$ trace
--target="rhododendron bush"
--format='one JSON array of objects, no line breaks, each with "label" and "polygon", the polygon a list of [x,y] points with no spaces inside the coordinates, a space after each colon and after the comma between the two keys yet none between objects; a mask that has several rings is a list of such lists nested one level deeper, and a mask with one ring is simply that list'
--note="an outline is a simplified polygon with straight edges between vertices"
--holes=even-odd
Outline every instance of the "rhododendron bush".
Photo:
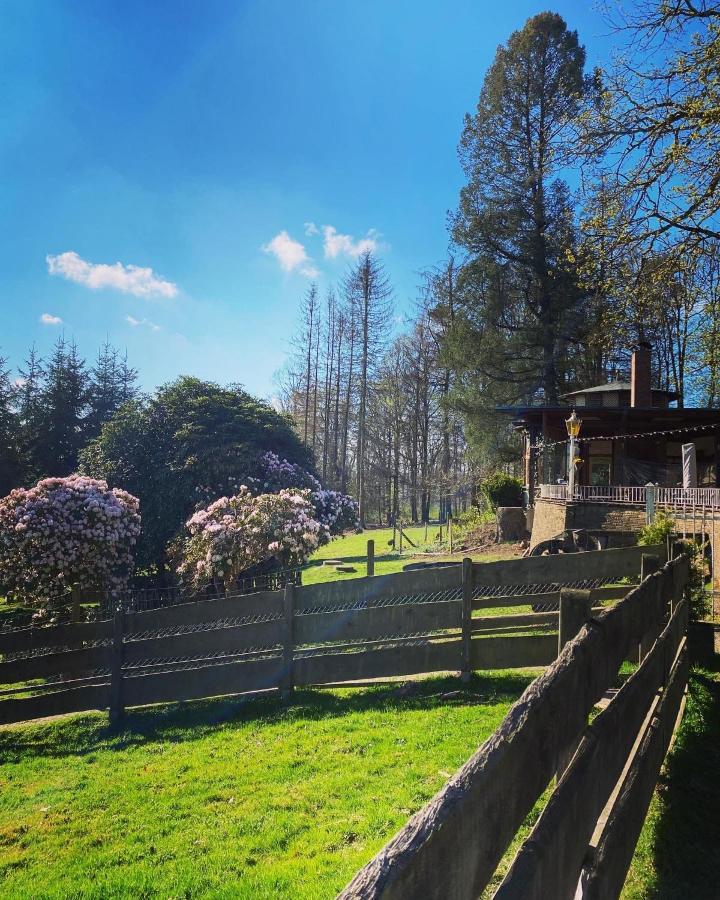
[{"label": "rhododendron bush", "polygon": [[298,465],[281,458],[273,452],[267,452],[261,457],[260,462],[263,474],[261,478],[249,480],[252,487],[263,493],[275,493],[283,489],[304,488],[311,490],[311,500],[315,509],[315,516],[320,522],[328,527],[332,536],[357,527],[359,519],[357,503],[352,497],[337,491],[323,489],[319,481],[310,473]]},{"label": "rhododendron bush", "polygon": [[133,566],[133,548],[140,532],[139,500],[121,489],[109,489],[106,482],[78,475],[63,478],[46,478],[30,489],[16,489],[0,500],[0,587],[10,598],[37,605],[44,605],[65,595],[75,586],[120,592],[126,585]]},{"label": "rhododendron bush", "polygon": [[183,581],[199,587],[212,583],[230,590],[237,577],[251,566],[270,558],[275,558],[284,566],[300,565],[318,547],[329,539],[329,528],[317,520],[309,490],[281,490],[276,494],[265,493],[255,497],[244,484],[235,496],[221,498],[195,513],[186,523],[187,535],[182,547],[182,560],[177,571]]}]

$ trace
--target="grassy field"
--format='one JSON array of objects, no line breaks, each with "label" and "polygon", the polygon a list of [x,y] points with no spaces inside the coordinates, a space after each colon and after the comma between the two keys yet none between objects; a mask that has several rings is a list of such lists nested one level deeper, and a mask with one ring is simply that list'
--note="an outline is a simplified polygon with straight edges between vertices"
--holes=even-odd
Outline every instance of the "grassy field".
[{"label": "grassy field", "polygon": [[638,844],[622,896],[623,900],[717,900],[720,892],[720,665],[712,671],[697,669],[691,675],[686,710],[672,751],[667,760]]},{"label": "grassy field", "polygon": [[416,683],[417,693],[404,698],[392,687],[297,692],[292,706],[270,698],[248,702],[219,700],[132,713],[122,734],[108,734],[105,715],[87,715],[36,725],[0,729],[0,895],[4,898],[176,897],[331,898],[357,870],[446,780],[499,724],[510,705],[532,679],[532,673],[477,674],[468,686],[452,678],[432,678]]},{"label": "grassy field", "polygon": [[[404,528],[404,532],[416,544],[415,548],[405,545],[402,552],[391,547],[392,529],[369,529],[359,534],[350,534],[332,541],[317,551],[303,570],[303,585],[366,576],[367,545],[368,538],[375,541],[375,575],[390,574],[401,571],[406,564],[415,561],[462,561],[463,553],[450,554],[445,538],[446,533],[444,528],[442,549],[434,539],[438,532],[438,525],[428,527],[428,544],[425,543],[425,526]],[[500,545],[488,553],[470,555],[475,559],[488,561],[509,558],[518,554],[513,545]],[[355,567],[355,571],[350,573],[338,573],[334,567],[323,565],[324,561],[336,559]]]}]

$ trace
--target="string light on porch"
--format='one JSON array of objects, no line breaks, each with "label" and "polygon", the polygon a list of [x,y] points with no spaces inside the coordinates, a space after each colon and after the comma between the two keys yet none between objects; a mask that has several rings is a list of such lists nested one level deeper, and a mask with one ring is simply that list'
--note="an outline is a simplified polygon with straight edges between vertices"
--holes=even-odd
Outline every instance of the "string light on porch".
[{"label": "string light on porch", "polygon": [[[651,437],[659,437],[691,433],[704,430],[720,428],[720,422],[705,425],[687,426],[672,429],[648,431],[632,434],[619,434],[603,436],[582,437],[576,437],[575,440],[580,443],[585,442],[641,439]],[[569,440],[545,441],[541,439],[535,444],[531,445],[529,449],[540,451],[556,446],[566,445]]]}]

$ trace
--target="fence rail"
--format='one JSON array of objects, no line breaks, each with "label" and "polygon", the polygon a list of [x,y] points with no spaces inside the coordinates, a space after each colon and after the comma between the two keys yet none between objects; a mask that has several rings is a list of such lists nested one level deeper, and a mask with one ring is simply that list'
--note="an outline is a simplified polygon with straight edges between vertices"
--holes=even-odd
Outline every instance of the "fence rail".
[{"label": "fence rail", "polygon": [[[500,900],[570,900],[585,890],[588,897],[612,900],[619,895],[681,705],[688,672],[686,645],[687,605],[682,596],[689,576],[689,559],[681,555],[653,573],[660,560],[647,557],[643,582],[614,606],[592,616],[590,591],[564,592],[560,612],[560,640],[569,639],[556,660],[523,694],[498,729],[446,785],[357,875],[340,895],[343,900],[407,900],[420,896],[476,899],[488,885],[520,826],[557,773],[558,782],[529,837],[524,841],[495,895]],[[589,712],[617,680],[619,666],[640,647],[643,661],[601,713],[588,725]]]},{"label": "fence rail", "polygon": [[[127,706],[276,689],[287,693],[296,685],[316,685],[439,671],[547,666],[558,653],[559,604],[564,587],[587,587],[595,607],[625,595],[630,586],[607,587],[605,582],[639,575],[643,547],[485,563],[450,564],[442,567],[307,586],[288,584],[284,590],[195,600],[164,608],[117,613],[114,618],[87,623],[25,628],[0,634],[0,724],[63,712],[108,707],[116,720]],[[522,611],[539,607],[550,612]]]}]

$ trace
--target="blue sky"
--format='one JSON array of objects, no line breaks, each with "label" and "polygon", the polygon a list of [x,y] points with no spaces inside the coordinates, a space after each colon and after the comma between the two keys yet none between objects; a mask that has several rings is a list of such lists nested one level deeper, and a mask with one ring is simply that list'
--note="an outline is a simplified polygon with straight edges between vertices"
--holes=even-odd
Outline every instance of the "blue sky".
[{"label": "blue sky", "polygon": [[[410,307],[417,294],[419,270],[440,260],[447,247],[446,213],[455,205],[462,179],[456,153],[464,112],[472,110],[496,47],[544,5],[517,0],[499,4],[482,0],[222,0],[0,0],[0,50],[3,62],[0,116],[1,304],[0,351],[15,367],[33,342],[45,353],[62,329],[91,357],[105,337],[127,352],[147,390],[184,372],[223,382],[239,382],[261,397],[273,395],[273,373],[284,361],[302,295],[315,272],[322,289],[340,277],[364,241],[374,241],[394,283],[398,316]],[[611,43],[607,26],[590,4],[554,3],[587,48],[590,66],[606,59]]]}]

